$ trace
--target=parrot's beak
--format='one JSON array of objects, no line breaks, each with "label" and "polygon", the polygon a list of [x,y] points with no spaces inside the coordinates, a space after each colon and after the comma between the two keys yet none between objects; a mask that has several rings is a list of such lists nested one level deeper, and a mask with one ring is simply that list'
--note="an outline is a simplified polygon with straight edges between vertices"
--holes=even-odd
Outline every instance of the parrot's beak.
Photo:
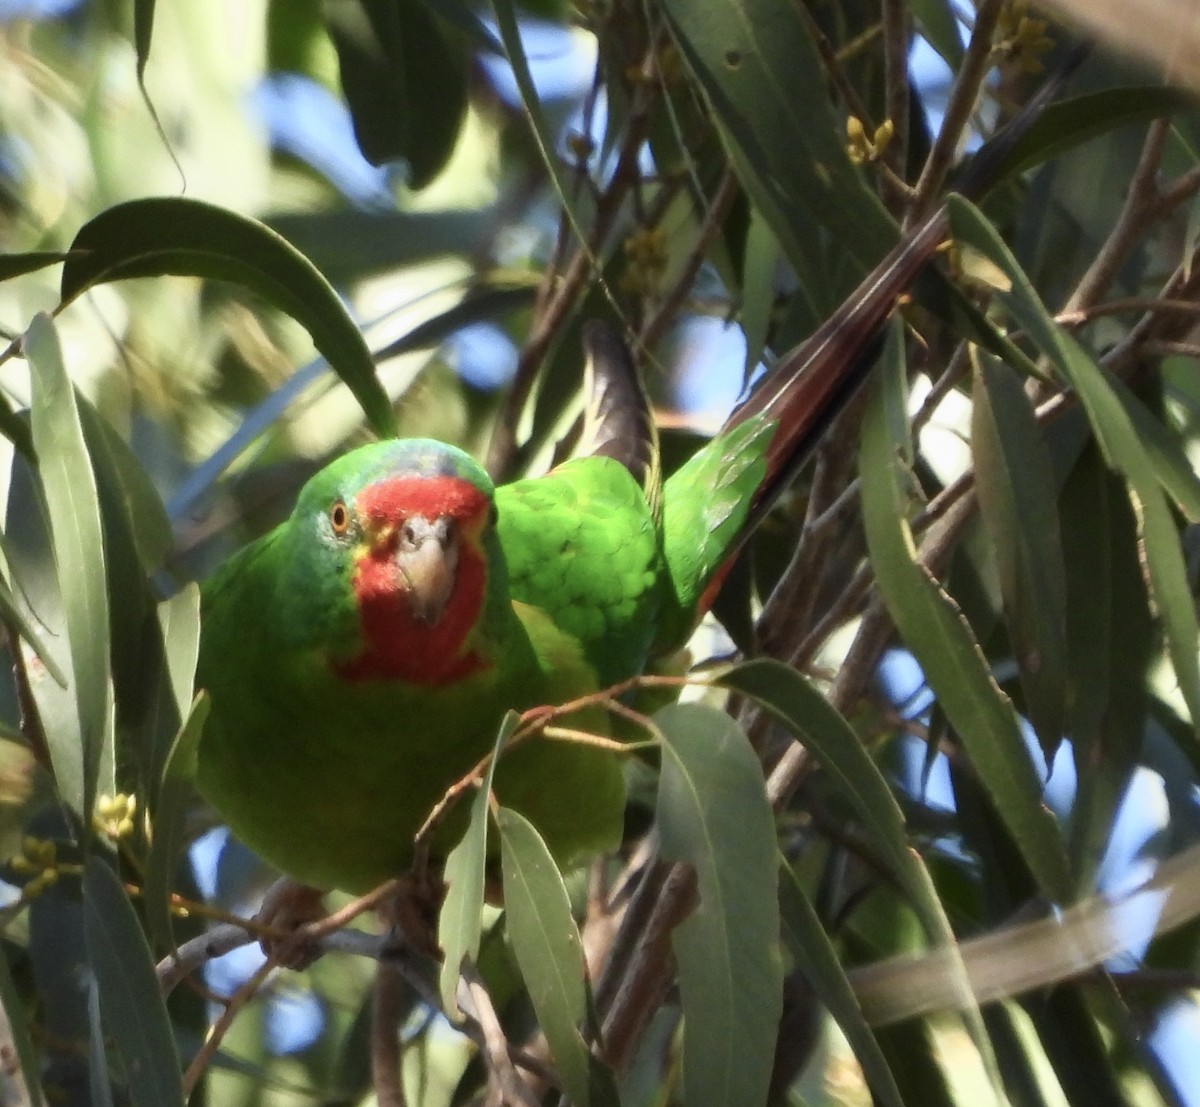
[{"label": "parrot's beak", "polygon": [[459,538],[455,519],[443,516],[431,520],[421,516],[410,516],[400,529],[394,558],[396,567],[403,580],[410,608],[417,619],[431,627],[440,621],[455,584],[459,550]]}]

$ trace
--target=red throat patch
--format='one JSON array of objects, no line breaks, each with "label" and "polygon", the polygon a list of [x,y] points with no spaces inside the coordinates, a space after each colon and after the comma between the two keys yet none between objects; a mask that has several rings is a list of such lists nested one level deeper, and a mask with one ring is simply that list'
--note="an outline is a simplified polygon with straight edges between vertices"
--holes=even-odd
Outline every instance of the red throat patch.
[{"label": "red throat patch", "polygon": [[[480,617],[486,592],[486,561],[476,542],[491,506],[486,496],[468,482],[449,476],[427,477],[404,476],[371,484],[360,493],[354,506],[367,535],[391,535],[372,539],[357,559],[352,580],[365,645],[360,655],[335,665],[337,672],[349,681],[394,680],[429,686],[446,684],[470,674],[487,664],[474,650],[464,649],[467,637]],[[449,515],[459,524],[458,563],[451,595],[438,621],[431,625],[418,618],[410,608],[394,556],[396,536],[404,519],[418,514],[430,519]]]}]

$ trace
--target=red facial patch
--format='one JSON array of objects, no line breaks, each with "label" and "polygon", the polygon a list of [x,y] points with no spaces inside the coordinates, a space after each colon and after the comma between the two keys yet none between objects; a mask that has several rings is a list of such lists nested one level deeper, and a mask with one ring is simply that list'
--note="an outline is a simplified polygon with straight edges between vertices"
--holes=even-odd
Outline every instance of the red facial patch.
[{"label": "red facial patch", "polygon": [[[465,677],[485,664],[475,651],[463,649],[467,636],[479,618],[486,590],[486,562],[475,541],[490,505],[488,499],[470,483],[451,477],[399,477],[373,484],[360,492],[355,505],[367,536],[380,535],[357,560],[353,581],[365,646],[360,655],[335,667],[341,676],[350,681],[399,680],[422,685],[440,685]],[[396,537],[404,520],[416,514],[431,519],[449,515],[459,523],[458,561],[453,590],[438,622],[431,626],[415,616],[409,606],[403,582],[394,560]]]}]

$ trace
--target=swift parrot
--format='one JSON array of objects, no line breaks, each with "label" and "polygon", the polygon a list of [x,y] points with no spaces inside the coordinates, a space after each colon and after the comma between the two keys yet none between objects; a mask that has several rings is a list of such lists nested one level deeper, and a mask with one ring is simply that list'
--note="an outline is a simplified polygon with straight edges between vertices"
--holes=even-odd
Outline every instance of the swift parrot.
[{"label": "swift parrot", "polygon": [[[238,552],[204,585],[197,685],[211,693],[211,711],[199,749],[197,785],[243,842],[290,877],[318,888],[364,891],[403,871],[412,860],[414,835],[445,792],[489,752],[506,711],[563,703],[641,673],[682,646],[709,605],[745,538],[860,374],[836,356],[809,370],[771,375],[716,436],[661,485],[652,426],[634,369],[621,337],[603,323],[584,327],[588,361],[599,374],[596,448],[541,475],[495,486],[482,467],[460,449],[429,439],[396,439],[365,445],[333,461],[307,481],[288,520]],[[621,765],[611,751],[540,737],[501,757],[494,782],[499,799],[532,819],[559,862],[568,866],[619,842],[625,801]],[[606,715],[598,710],[569,720],[574,727],[604,733]]]}]

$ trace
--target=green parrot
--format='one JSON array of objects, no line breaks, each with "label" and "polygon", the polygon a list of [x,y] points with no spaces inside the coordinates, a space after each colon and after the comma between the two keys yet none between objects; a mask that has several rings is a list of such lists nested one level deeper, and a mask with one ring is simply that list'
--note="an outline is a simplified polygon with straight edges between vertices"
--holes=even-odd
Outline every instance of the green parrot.
[{"label": "green parrot", "polygon": [[[211,711],[199,749],[197,784],[239,838],[287,875],[317,888],[362,892],[405,870],[412,860],[414,835],[446,791],[489,752],[506,711],[566,702],[643,672],[681,647],[712,600],[739,547],[854,376],[844,371],[768,381],[717,436],[660,486],[649,408],[626,398],[641,389],[621,338],[604,324],[584,327],[589,364],[604,371],[595,395],[597,447],[538,476],[495,487],[482,467],[460,449],[428,439],[388,440],[361,447],[335,460],[307,482],[289,519],[233,556],[203,587],[198,685],[211,694]],[[594,746],[543,736],[500,757],[494,786],[501,801],[529,817],[564,867],[619,843],[625,803],[621,759]],[[596,709],[569,720],[574,727],[604,734],[605,713]],[[446,851],[454,823],[435,847]]]}]

